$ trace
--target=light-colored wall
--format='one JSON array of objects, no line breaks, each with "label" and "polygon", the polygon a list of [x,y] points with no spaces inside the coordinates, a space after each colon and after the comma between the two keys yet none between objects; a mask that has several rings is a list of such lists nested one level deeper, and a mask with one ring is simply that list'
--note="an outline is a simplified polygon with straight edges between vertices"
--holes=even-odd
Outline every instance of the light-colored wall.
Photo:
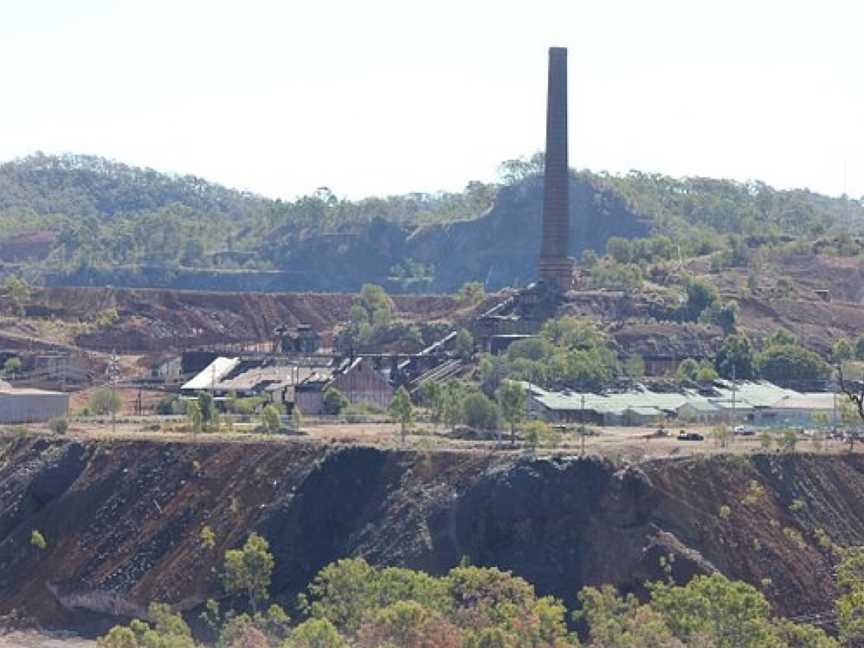
[{"label": "light-colored wall", "polygon": [[69,395],[61,393],[46,393],[40,394],[24,393],[20,394],[10,393],[0,393],[0,424],[10,424],[42,422],[58,417],[65,417],[68,413]]}]

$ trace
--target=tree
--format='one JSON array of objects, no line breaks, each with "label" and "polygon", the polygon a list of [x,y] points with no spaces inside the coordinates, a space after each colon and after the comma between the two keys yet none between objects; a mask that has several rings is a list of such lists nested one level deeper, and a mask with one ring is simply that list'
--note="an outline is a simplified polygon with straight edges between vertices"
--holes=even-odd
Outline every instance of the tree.
[{"label": "tree", "polygon": [[686,358],[680,362],[676,370],[676,378],[679,382],[692,381],[696,380],[696,376],[699,369],[699,364],[694,358]]},{"label": "tree", "polygon": [[757,356],[755,362],[759,374],[764,378],[770,381],[782,384],[788,384],[801,381],[814,381],[826,379],[830,374],[830,367],[815,353],[796,344],[776,344],[769,347]]},{"label": "tree", "polygon": [[115,626],[103,637],[98,640],[98,646],[101,648],[140,648],[134,632],[131,628],[123,626]]},{"label": "tree", "polygon": [[269,596],[269,589],[271,577],[275,562],[269,551],[269,542],[256,533],[252,533],[248,538],[243,548],[226,551],[224,565],[223,584],[228,594],[245,593],[253,611],[257,611],[258,603],[266,600]]},{"label": "tree", "polygon": [[40,550],[45,550],[47,547],[47,543],[42,533],[38,529],[34,529],[31,533],[31,538],[30,542],[32,546]]},{"label": "tree", "polygon": [[328,619],[310,618],[296,627],[281,648],[348,648],[348,643]]},{"label": "tree", "polygon": [[332,387],[324,393],[322,406],[324,413],[330,415],[339,415],[348,407],[350,403],[343,393],[334,387]]},{"label": "tree", "polygon": [[462,385],[454,380],[446,383],[443,389],[441,406],[442,410],[442,420],[451,431],[455,430],[456,426],[463,420],[463,400],[464,394]]},{"label": "tree", "polygon": [[499,389],[497,394],[500,407],[501,417],[510,425],[510,440],[511,446],[515,446],[516,440],[516,427],[526,418],[527,396],[526,391],[522,385],[514,381],[506,381]]},{"label": "tree", "polygon": [[837,340],[832,347],[832,357],[835,362],[844,362],[852,360],[854,358],[855,352],[851,342],[846,338],[844,337]]},{"label": "tree", "polygon": [[546,422],[539,420],[527,421],[522,427],[523,435],[526,444],[532,448],[557,445],[560,440],[560,434],[556,433],[552,429]]},{"label": "tree", "polygon": [[633,380],[637,380],[641,378],[645,375],[646,367],[643,357],[639,354],[634,354],[628,357],[625,363],[624,370],[627,376]]},{"label": "tree", "polygon": [[719,378],[717,371],[708,362],[704,362],[699,365],[695,375],[696,382],[703,383],[709,383]]},{"label": "tree", "polygon": [[266,432],[272,434],[278,433],[281,429],[281,419],[279,410],[274,404],[269,404],[262,410],[262,424]]},{"label": "tree", "polygon": [[400,425],[400,433],[401,441],[404,445],[406,439],[407,429],[414,417],[414,410],[410,395],[403,385],[396,392],[389,406],[388,411],[391,417],[398,421]]},{"label": "tree", "polygon": [[439,423],[443,420],[444,410],[444,389],[440,383],[431,380],[421,385],[420,392],[423,401],[430,412],[430,417],[433,423]]},{"label": "tree", "polygon": [[844,646],[852,646],[859,645],[864,638],[864,547],[859,546],[849,550],[837,568],[835,580],[839,595],[835,603],[841,640]]},{"label": "tree", "polygon": [[65,435],[68,430],[68,420],[64,417],[55,417],[50,420],[48,424],[49,429],[56,435]]},{"label": "tree", "polygon": [[101,416],[119,413],[122,406],[122,399],[114,390],[108,389],[100,389],[93,393],[88,400],[88,408],[93,414]]},{"label": "tree", "polygon": [[22,279],[16,276],[12,275],[5,280],[2,291],[11,307],[11,313],[23,318],[26,314],[25,307],[31,296],[31,290],[28,284]]},{"label": "tree", "polygon": [[197,400],[201,413],[203,428],[218,427],[216,424],[218,420],[218,413],[213,395],[206,391],[200,391],[197,396]]},{"label": "tree", "polygon": [[470,427],[474,429],[490,431],[496,429],[498,426],[499,413],[497,405],[482,393],[478,391],[474,391],[466,396],[462,401],[462,420]]},{"label": "tree", "polygon": [[196,434],[200,433],[203,429],[203,417],[200,404],[198,400],[191,400],[187,402],[186,409],[186,414],[190,424],[193,433]]},{"label": "tree", "polygon": [[753,378],[755,374],[753,352],[751,344],[745,336],[738,334],[725,337],[715,357],[714,365],[719,375],[730,380],[734,375],[737,380],[748,380]]},{"label": "tree", "polygon": [[856,360],[864,360],[864,333],[855,338],[854,345],[854,355]]},{"label": "tree", "polygon": [[729,301],[722,304],[718,299],[709,305],[699,316],[699,320],[705,323],[714,324],[721,327],[725,336],[734,333],[740,310],[737,301]]},{"label": "tree", "polygon": [[457,355],[464,360],[470,360],[474,353],[474,340],[472,334],[467,329],[463,328],[458,333],[454,343]]},{"label": "tree", "polygon": [[687,318],[693,321],[697,320],[701,314],[715,302],[718,298],[717,290],[712,286],[703,280],[692,278],[686,282],[686,290],[687,300],[685,308]]},{"label": "tree", "polygon": [[612,236],[608,239],[606,245],[607,254],[611,257],[618,263],[624,264],[631,262],[631,243],[629,240],[619,237]]},{"label": "tree", "polygon": [[467,305],[474,305],[483,301],[486,296],[484,285],[480,282],[466,282],[460,289],[457,294],[457,298],[460,304]]},{"label": "tree", "polygon": [[3,368],[4,375],[9,377],[13,377],[18,374],[21,370],[22,366],[22,362],[19,357],[13,356],[5,361]]},{"label": "tree", "polygon": [[302,413],[299,407],[295,403],[292,409],[291,414],[291,418],[293,430],[298,433],[301,431],[301,427],[303,423],[303,418]]}]

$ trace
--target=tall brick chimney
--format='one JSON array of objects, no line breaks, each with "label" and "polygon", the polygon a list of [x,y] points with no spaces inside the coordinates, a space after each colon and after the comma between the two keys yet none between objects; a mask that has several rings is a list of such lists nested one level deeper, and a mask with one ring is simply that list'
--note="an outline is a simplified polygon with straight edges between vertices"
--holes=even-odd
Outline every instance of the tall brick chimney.
[{"label": "tall brick chimney", "polygon": [[542,236],[539,264],[539,280],[562,291],[568,290],[571,284],[574,262],[569,256],[569,183],[567,105],[567,48],[554,47],[549,49],[545,166]]}]

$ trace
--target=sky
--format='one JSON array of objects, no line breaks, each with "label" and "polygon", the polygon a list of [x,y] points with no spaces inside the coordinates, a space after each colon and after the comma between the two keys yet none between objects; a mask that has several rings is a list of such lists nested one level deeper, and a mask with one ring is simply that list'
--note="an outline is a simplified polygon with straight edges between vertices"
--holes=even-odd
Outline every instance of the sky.
[{"label": "sky", "polygon": [[832,195],[864,196],[864,4],[857,0],[681,0],[438,0],[429,3],[412,0],[74,0],[0,0],[0,80],[0,161],[37,152],[94,154],[163,171],[197,175],[232,187],[289,199],[326,185],[338,195],[352,198],[419,191],[459,191],[471,180],[494,181],[499,162],[543,149],[547,47],[569,47],[570,157],[572,167],[617,173],[631,170],[764,181],[781,188],[803,187]]}]

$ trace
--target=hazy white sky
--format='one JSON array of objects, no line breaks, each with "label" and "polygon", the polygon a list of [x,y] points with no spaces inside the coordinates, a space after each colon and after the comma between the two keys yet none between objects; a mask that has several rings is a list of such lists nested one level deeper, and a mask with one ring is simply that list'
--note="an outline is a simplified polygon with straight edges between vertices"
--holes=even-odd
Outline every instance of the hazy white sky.
[{"label": "hazy white sky", "polygon": [[92,153],[162,170],[194,174],[235,187],[288,198],[325,184],[342,196],[460,189],[471,179],[491,180],[500,161],[543,148],[547,46],[569,47],[571,164],[575,167],[614,171],[639,170],[763,180],[780,187],[807,187],[830,194],[864,195],[864,3],[857,0],[631,0],[437,0],[431,3],[408,0],[0,0],[0,55],[3,93],[0,102],[0,161],[40,151]]}]

